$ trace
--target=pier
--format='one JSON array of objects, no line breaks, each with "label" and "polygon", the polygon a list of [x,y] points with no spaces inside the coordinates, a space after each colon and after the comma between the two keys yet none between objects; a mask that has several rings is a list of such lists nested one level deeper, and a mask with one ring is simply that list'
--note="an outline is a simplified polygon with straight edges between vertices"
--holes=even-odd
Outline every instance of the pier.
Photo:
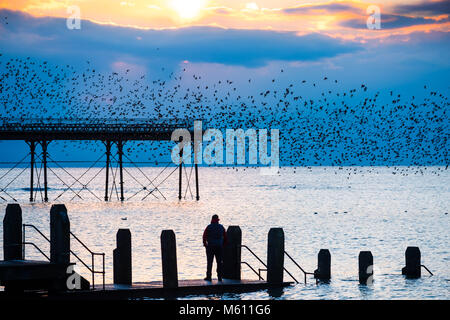
[{"label": "pier", "polygon": [[[53,205],[50,212],[50,238],[34,226],[29,224],[22,224],[22,208],[17,204],[8,204],[3,222],[4,237],[3,242],[4,260],[0,262],[0,284],[6,288],[0,295],[0,299],[14,297],[62,299],[130,299],[142,297],[155,298],[166,298],[196,295],[251,292],[262,290],[280,289],[292,285],[294,282],[284,280],[283,275],[287,271],[284,267],[283,253],[275,255],[269,252],[266,264],[243,244],[239,226],[229,226],[230,239],[224,250],[224,278],[222,282],[191,279],[178,279],[178,275],[175,233],[171,230],[161,230],[161,255],[163,271],[162,281],[132,282],[131,235],[130,229],[118,229],[116,237],[117,246],[113,253],[113,261],[114,283],[105,284],[105,253],[93,252],[86,244],[70,231],[70,222],[66,207],[62,205]],[[31,228],[50,243],[50,256],[34,243],[27,241],[25,232],[26,228]],[[268,243],[273,253],[281,248],[285,248],[282,228],[272,228],[269,234]],[[247,248],[267,269],[257,269],[241,259],[241,248]],[[74,252],[70,245],[70,241],[78,241],[92,256],[91,264],[81,259],[78,252]],[[44,259],[39,261],[26,259],[25,246],[32,246],[39,251]],[[74,259],[88,270],[92,275],[91,282],[75,272],[73,268],[75,264]],[[247,266],[258,276],[258,280],[241,279],[241,269],[243,265]],[[103,256],[103,264],[100,268],[94,265],[94,256]],[[95,284],[95,274],[103,275],[102,285]],[[265,271],[273,277],[265,281],[260,272]]]},{"label": "pier", "polygon": [[[118,121],[103,119],[9,119],[1,118],[0,123],[0,140],[14,140],[23,141],[29,145],[29,152],[23,159],[16,163],[12,163],[12,168],[0,178],[0,180],[10,178],[10,172],[15,168],[29,161],[29,202],[37,201],[37,191],[42,192],[41,198],[44,203],[49,201],[49,183],[48,172],[51,171],[64,186],[65,190],[52,200],[57,201],[61,195],[68,191],[74,193],[74,198],[81,198],[74,186],[79,184],[82,190],[86,190],[100,200],[111,201],[113,190],[115,188],[118,200],[125,201],[124,178],[124,165],[125,161],[136,167],[147,180],[147,184],[142,184],[140,192],[145,193],[145,198],[151,195],[165,198],[154,181],[145,174],[139,166],[130,159],[124,151],[124,145],[129,141],[170,141],[172,132],[180,128],[191,130],[193,125],[191,121],[178,119],[162,120],[140,119],[127,119]],[[105,182],[104,195],[98,195],[89,190],[88,185],[92,180],[86,183],[82,183],[79,178],[71,176],[75,181],[71,183],[66,182],[48,166],[52,164],[66,171],[57,161],[53,160],[48,151],[49,144],[54,140],[77,141],[102,141],[105,149],[100,158],[92,164],[88,171],[93,167],[100,164],[100,159],[104,157],[104,170]],[[17,201],[8,191],[8,187],[22,172],[4,185],[0,185],[0,199]],[[186,169],[182,161],[178,166],[179,175],[178,198],[183,199],[183,176],[182,171]],[[195,164],[195,199],[200,200],[197,163]],[[113,159],[118,163],[115,172],[112,164]],[[169,170],[169,176],[176,170]],[[190,188],[190,181],[187,181],[187,188]],[[172,164],[168,163],[165,169]],[[112,152],[114,146],[116,151]],[[190,175],[185,176],[190,179]],[[136,178],[132,177],[136,183]],[[86,176],[86,172],[82,175]]]},{"label": "pier", "polygon": [[[62,204],[52,205],[50,212],[50,238],[32,224],[22,224],[22,210],[19,204],[8,204],[3,221],[3,244],[4,260],[0,262],[0,285],[6,289],[0,292],[0,298],[24,297],[34,299],[46,298],[60,300],[94,299],[174,298],[192,295],[199,295],[252,292],[262,290],[267,290],[280,293],[280,289],[299,283],[293,272],[286,269],[285,259],[289,259],[303,275],[305,285],[309,276],[316,278],[316,284],[329,283],[331,276],[331,252],[327,249],[321,249],[318,254],[318,268],[313,272],[306,272],[286,250],[284,232],[282,228],[271,228],[268,233],[267,242],[267,257],[265,261],[256,255],[253,250],[242,242],[242,233],[239,226],[229,226],[227,230],[228,241],[224,247],[223,262],[223,281],[211,281],[196,279],[179,279],[176,235],[173,230],[162,230],[160,234],[162,270],[162,279],[137,282],[133,282],[132,249],[132,232],[128,229],[118,229],[116,236],[116,247],[111,254],[113,255],[113,283],[105,284],[105,253],[92,251],[89,246],[70,230],[70,222],[66,207]],[[415,279],[420,278],[422,267],[432,276],[432,272],[421,263],[421,255],[419,247],[408,247],[405,252],[405,266],[401,271],[406,278]],[[375,276],[373,270],[374,258],[371,251],[360,251],[358,258],[358,276],[360,285],[371,286]],[[27,241],[26,232],[27,228],[35,232],[50,244],[50,254],[46,253],[35,243]],[[74,252],[71,247],[71,241],[77,241],[91,256],[90,261],[81,259],[79,252]],[[26,246],[32,246],[42,255],[43,260],[26,260]],[[91,273],[90,281],[74,271],[75,263],[79,263]],[[251,254],[261,266],[258,267],[242,260],[242,250]],[[258,280],[242,279],[242,267],[250,268]],[[95,257],[101,257],[103,262],[101,266],[95,265]],[[102,275],[101,285],[95,283],[96,275]],[[262,272],[266,272],[265,279]]]}]

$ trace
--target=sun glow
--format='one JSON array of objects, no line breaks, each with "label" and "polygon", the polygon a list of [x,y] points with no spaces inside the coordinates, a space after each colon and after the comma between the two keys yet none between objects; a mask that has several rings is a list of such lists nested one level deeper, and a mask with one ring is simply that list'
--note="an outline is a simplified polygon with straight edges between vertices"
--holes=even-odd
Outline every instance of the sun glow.
[{"label": "sun glow", "polygon": [[206,4],[206,0],[172,0],[171,5],[171,6],[178,14],[182,19],[193,19],[199,16],[201,11],[205,6]]}]

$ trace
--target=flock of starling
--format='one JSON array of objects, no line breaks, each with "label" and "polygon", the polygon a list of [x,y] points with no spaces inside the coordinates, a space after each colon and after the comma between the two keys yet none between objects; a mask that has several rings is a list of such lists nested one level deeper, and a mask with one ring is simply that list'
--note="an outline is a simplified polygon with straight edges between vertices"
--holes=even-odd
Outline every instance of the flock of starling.
[{"label": "flock of starling", "polygon": [[[448,166],[448,149],[449,128],[448,109],[449,103],[447,95],[431,89],[425,85],[415,96],[405,96],[395,91],[373,92],[363,83],[352,88],[342,90],[340,81],[323,76],[320,81],[313,82],[300,78],[291,80],[289,84],[278,81],[284,71],[269,79],[266,88],[261,90],[251,78],[238,81],[227,79],[212,82],[202,79],[202,75],[192,74],[186,67],[156,79],[151,79],[145,74],[138,75],[129,69],[118,72],[105,72],[97,70],[87,60],[83,68],[52,63],[29,57],[23,58],[8,58],[0,54],[0,117],[8,119],[52,118],[85,119],[105,118],[121,120],[130,119],[202,119],[207,128],[231,128],[280,129],[280,164],[287,166],[309,166],[326,165],[339,167],[360,165],[367,166],[414,166],[435,165]],[[165,142],[137,143],[127,143],[127,153],[151,152],[153,159],[169,159],[170,153]],[[78,147],[95,150],[96,146],[89,142],[79,142]],[[59,142],[67,149],[73,148],[73,143]]]}]

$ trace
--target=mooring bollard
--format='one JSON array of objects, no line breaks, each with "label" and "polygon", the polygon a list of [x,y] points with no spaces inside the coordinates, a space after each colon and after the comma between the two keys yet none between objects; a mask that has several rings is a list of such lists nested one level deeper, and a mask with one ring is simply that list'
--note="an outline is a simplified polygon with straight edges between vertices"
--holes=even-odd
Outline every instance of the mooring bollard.
[{"label": "mooring bollard", "polygon": [[373,280],[373,256],[371,252],[372,251],[361,251],[359,254],[359,280],[360,284],[372,284]]},{"label": "mooring bollard", "polygon": [[6,208],[6,212],[3,221],[3,242],[4,260],[20,260],[24,258],[22,252],[22,212],[21,208],[19,204],[8,204]]},{"label": "mooring bollard", "polygon": [[407,276],[405,277],[413,279],[416,278],[420,278],[421,276],[421,253],[419,248],[417,247],[407,247],[406,251],[405,252],[405,256],[406,266],[402,268],[402,274]]},{"label": "mooring bollard", "polygon": [[227,230],[227,243],[224,247],[223,266],[223,277],[227,279],[240,280],[241,278],[241,255],[242,235],[241,230],[239,226],[229,226]]},{"label": "mooring bollard", "polygon": [[284,232],[282,228],[271,228],[268,235],[267,265],[267,283],[283,283],[284,265]]},{"label": "mooring bollard", "polygon": [[176,241],[175,234],[173,230],[163,230],[161,234],[161,247],[162,261],[163,283],[163,288],[178,288],[177,260],[176,249]]},{"label": "mooring bollard", "polygon": [[113,250],[113,278],[114,284],[119,284],[132,285],[132,254],[131,233],[129,229],[118,229],[116,236],[116,249]]},{"label": "mooring bollard", "polygon": [[331,255],[329,250],[327,249],[321,249],[318,254],[318,267],[314,272],[314,278],[321,280],[326,281],[330,280],[331,276]]},{"label": "mooring bollard", "polygon": [[61,204],[57,204],[52,206],[50,212],[50,260],[52,263],[65,264],[70,264],[70,223],[65,205]]}]

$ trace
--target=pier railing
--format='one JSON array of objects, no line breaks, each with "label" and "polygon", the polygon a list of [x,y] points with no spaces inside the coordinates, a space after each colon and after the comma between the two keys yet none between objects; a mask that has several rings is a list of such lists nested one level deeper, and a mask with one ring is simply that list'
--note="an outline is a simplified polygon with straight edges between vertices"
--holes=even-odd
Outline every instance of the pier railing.
[{"label": "pier railing", "polygon": [[266,268],[264,269],[258,269],[258,272],[248,263],[244,261],[241,261],[241,264],[245,264],[246,265],[257,275],[259,280],[264,280],[264,279],[261,275],[261,271],[267,271],[267,265],[252,251],[249,247],[245,245],[241,245],[241,248],[246,248],[261,264]]},{"label": "pier railing", "polygon": [[[71,249],[70,252],[81,264],[88,269],[92,276],[92,289],[95,289],[95,274],[102,274],[103,283],[101,288],[105,289],[105,253],[100,253],[94,252],[87,247],[82,241],[71,232],[70,231],[70,235],[90,253],[91,257],[91,267],[74,252]],[[44,234],[35,226],[31,224],[23,224],[22,241],[22,256],[25,261],[25,245],[30,245],[37,249],[49,262],[50,258],[33,242],[26,241],[26,227],[34,229],[37,233],[49,243],[50,243],[50,239]],[[102,256],[102,270],[100,271],[95,269],[95,256]]]},{"label": "pier railing", "polygon": [[284,253],[298,268],[303,272],[304,276],[304,282],[306,285],[307,281],[307,275],[314,275],[314,273],[305,271],[285,250],[284,252]]},{"label": "pier railing", "polygon": [[[103,291],[105,288],[105,253],[100,253],[94,252],[87,247],[82,241],[71,232],[70,233],[74,238],[79,243],[91,254],[91,267],[90,267],[80,258],[73,252],[71,251],[72,254],[90,271],[92,275],[92,288],[95,289],[95,274],[102,274],[103,283],[102,285]],[[96,271],[95,268],[95,256],[101,256],[102,258],[102,271]]]},{"label": "pier railing", "polygon": [[[252,255],[254,257],[266,268],[262,269],[258,268],[258,271],[247,262],[245,261],[241,261],[241,264],[243,264],[247,266],[258,276],[259,280],[264,280],[264,279],[261,275],[261,271],[267,271],[267,266],[247,245],[241,245],[241,248],[244,248],[248,250]],[[284,253],[300,270],[301,270],[304,275],[304,279],[305,285],[307,282],[307,275],[314,275],[314,273],[305,271],[285,250]],[[298,285],[299,281],[284,267],[283,268],[284,272],[286,272]]]}]

